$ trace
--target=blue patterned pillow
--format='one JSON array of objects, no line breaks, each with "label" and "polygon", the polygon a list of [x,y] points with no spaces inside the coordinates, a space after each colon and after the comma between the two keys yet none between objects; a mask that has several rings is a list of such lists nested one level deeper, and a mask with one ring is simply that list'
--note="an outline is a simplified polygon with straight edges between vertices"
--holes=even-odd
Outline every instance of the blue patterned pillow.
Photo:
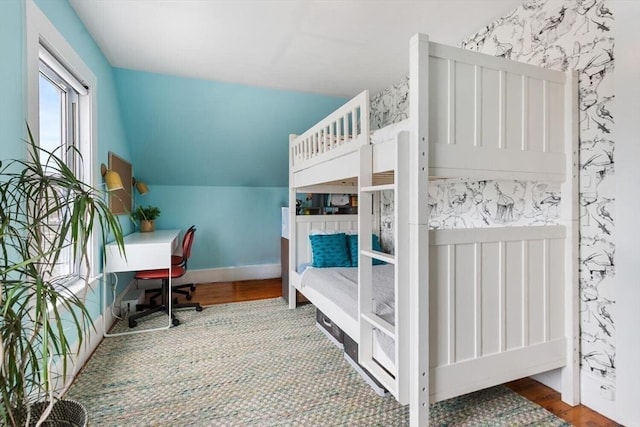
[{"label": "blue patterned pillow", "polygon": [[317,268],[336,267],[351,267],[351,261],[348,250],[346,234],[342,233],[325,235],[319,234],[308,236],[311,242],[312,252],[312,266]]},{"label": "blue patterned pillow", "polygon": [[[348,235],[348,242],[351,261],[351,265],[354,267],[358,267],[358,235],[357,234],[353,235]],[[383,252],[377,235],[372,234],[372,248],[374,251]],[[373,265],[382,265],[387,263],[377,259],[373,259]]]}]

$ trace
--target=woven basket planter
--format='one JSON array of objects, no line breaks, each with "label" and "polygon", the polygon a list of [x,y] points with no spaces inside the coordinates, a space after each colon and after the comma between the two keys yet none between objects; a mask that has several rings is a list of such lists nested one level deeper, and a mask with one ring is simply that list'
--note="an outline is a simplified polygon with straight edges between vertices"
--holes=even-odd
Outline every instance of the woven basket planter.
[{"label": "woven basket planter", "polygon": [[[87,412],[83,405],[76,401],[72,400],[59,400],[55,402],[51,412],[47,418],[41,425],[51,427],[83,427],[87,426],[88,416]],[[34,427],[41,415],[48,405],[47,401],[33,404],[29,426]],[[20,425],[24,425],[23,421]]]},{"label": "woven basket planter", "polygon": [[140,223],[140,232],[151,232],[155,231],[155,221],[153,220],[141,220]]}]

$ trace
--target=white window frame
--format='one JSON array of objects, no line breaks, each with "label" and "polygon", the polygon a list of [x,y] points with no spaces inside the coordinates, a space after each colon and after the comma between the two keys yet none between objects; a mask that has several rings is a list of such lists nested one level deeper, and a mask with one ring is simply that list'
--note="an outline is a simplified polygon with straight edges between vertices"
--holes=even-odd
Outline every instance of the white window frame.
[{"label": "white window frame", "polygon": [[[97,118],[97,79],[91,70],[39,8],[35,4],[33,0],[26,0],[26,73],[27,77],[26,88],[27,97],[26,108],[27,121],[35,140],[39,142],[39,82],[41,45],[59,62],[88,90],[82,91],[78,99],[79,127],[77,146],[83,157],[81,168],[78,172],[84,181],[95,187],[99,187],[100,181],[96,164]],[[97,257],[97,240],[95,233],[90,238],[90,243],[87,249],[90,265],[90,273],[95,276],[98,271],[99,263]],[[85,283],[83,279],[67,286],[74,294],[85,290]],[[84,264],[80,272],[82,277],[87,277]],[[98,278],[90,276],[89,281],[90,286]],[[25,157],[29,155],[25,150]]]}]

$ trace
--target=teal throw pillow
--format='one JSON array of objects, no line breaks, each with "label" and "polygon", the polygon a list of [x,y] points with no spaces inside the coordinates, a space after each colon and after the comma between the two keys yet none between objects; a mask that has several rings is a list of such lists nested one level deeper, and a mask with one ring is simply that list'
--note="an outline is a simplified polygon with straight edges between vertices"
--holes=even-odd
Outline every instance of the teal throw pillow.
[{"label": "teal throw pillow", "polygon": [[[358,235],[357,234],[353,235],[348,235],[348,242],[351,261],[351,265],[354,267],[358,267]],[[377,235],[372,234],[372,248],[374,251],[383,252]],[[387,263],[377,259],[373,259],[373,265],[382,265]]]},{"label": "teal throw pillow", "polygon": [[325,235],[321,234],[311,235],[309,237],[312,249],[312,266],[317,268],[338,267],[351,267],[351,261],[347,245],[347,239],[346,234],[342,233]]}]

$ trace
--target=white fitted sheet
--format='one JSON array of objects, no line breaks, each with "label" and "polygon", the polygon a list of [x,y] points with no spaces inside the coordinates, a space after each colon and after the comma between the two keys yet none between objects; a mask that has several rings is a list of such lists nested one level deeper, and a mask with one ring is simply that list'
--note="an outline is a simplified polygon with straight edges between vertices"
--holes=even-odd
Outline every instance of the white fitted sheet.
[{"label": "white fitted sheet", "polygon": [[[332,301],[350,317],[357,321],[358,307],[358,269],[353,267],[313,268],[309,266],[303,273],[301,278],[302,288],[309,287],[322,294]],[[373,311],[390,324],[394,324],[395,305],[394,296],[394,266],[389,264],[373,266]],[[380,331],[375,330],[375,339],[391,362],[395,361],[394,340]]]}]

